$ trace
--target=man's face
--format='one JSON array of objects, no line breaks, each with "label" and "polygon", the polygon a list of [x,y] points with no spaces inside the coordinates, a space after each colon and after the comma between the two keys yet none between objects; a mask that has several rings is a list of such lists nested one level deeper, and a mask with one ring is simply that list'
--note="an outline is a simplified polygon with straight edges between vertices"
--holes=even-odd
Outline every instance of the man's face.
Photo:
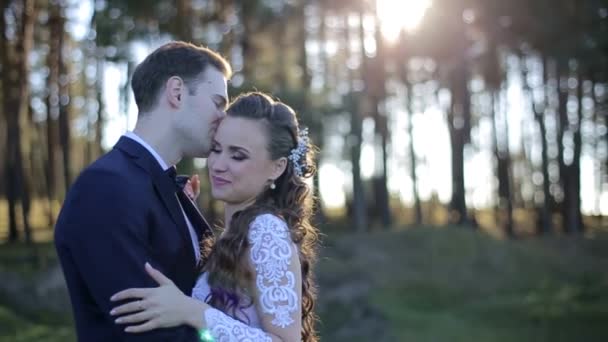
[{"label": "man's face", "polygon": [[179,122],[175,123],[180,132],[180,138],[183,143],[184,157],[207,157],[210,151],[213,137],[221,120],[225,117],[225,110],[228,102],[227,87],[227,81],[224,75],[214,67],[210,66],[206,70],[201,77],[202,80],[192,86],[196,89],[188,89],[184,94],[183,106],[181,112],[176,118]]}]

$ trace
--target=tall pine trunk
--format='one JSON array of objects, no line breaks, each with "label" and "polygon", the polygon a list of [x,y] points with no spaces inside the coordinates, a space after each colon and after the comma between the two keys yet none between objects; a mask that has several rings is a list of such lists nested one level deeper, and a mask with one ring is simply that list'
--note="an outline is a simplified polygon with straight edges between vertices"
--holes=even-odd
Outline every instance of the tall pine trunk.
[{"label": "tall pine trunk", "polygon": [[416,173],[417,163],[417,159],[415,154],[415,150],[413,130],[413,118],[414,112],[413,103],[414,99],[413,88],[407,77],[407,70],[405,67],[404,62],[402,62],[402,81],[406,84],[407,100],[407,113],[408,111],[407,120],[407,132],[409,139],[409,148],[408,152],[410,164],[410,176],[412,183],[412,190],[414,201],[415,225],[421,225],[423,220],[422,213],[421,203],[418,191],[418,181]]},{"label": "tall pine trunk", "polygon": [[59,142],[61,147],[63,178],[65,192],[66,194],[71,184],[72,175],[71,168],[72,163],[71,146],[71,124],[69,106],[70,100],[69,93],[69,72],[66,64],[64,55],[66,34],[63,29],[65,25],[65,18],[61,12],[57,25],[61,30],[61,34],[59,34],[58,43],[59,62],[58,60],[59,76],[58,92],[59,94],[59,115],[58,119],[59,131]]},{"label": "tall pine trunk", "polygon": [[375,21],[376,56],[372,61],[373,65],[372,72],[368,74],[368,80],[371,87],[371,95],[372,115],[375,121],[376,136],[380,139],[380,151],[374,151],[381,154],[379,169],[381,174],[376,176],[374,181],[375,197],[377,207],[383,227],[388,229],[392,223],[388,187],[388,137],[389,133],[388,126],[388,112],[385,104],[386,96],[386,74],[385,65],[387,58],[380,26],[380,21],[376,12]]},{"label": "tall pine trunk", "polygon": [[469,142],[470,118],[470,94],[468,88],[468,65],[462,57],[461,60],[451,73],[450,89],[452,96],[452,104],[448,111],[448,126],[450,135],[452,168],[451,176],[452,180],[452,196],[450,204],[450,222],[456,224],[465,224],[469,222],[467,210],[464,173],[464,151],[465,145]]},{"label": "tall pine trunk", "polygon": [[[30,197],[30,190],[28,185],[27,172],[29,168],[24,168],[24,160],[29,157],[29,136],[25,133],[31,131],[27,128],[29,111],[29,82],[24,82],[29,74],[28,56],[33,42],[34,14],[34,0],[23,0],[19,9],[21,10],[19,19],[15,12],[15,21],[17,29],[17,34],[14,44],[9,44],[3,36],[2,43],[2,65],[8,72],[3,72],[3,98],[4,110],[7,121],[7,178],[8,184],[7,195],[9,202],[9,241],[13,242],[18,239],[17,216],[16,206],[19,199],[21,203],[21,214],[26,243],[32,242],[31,229],[29,221]],[[2,14],[4,14],[9,3],[5,1],[2,5]],[[3,19],[2,23],[3,35],[6,24]]]},{"label": "tall pine trunk", "polygon": [[568,233],[583,233],[583,225],[581,209],[581,202],[580,193],[581,189],[580,176],[580,164],[582,145],[582,141],[581,128],[583,112],[583,75],[581,71],[582,66],[579,63],[577,71],[577,95],[578,107],[575,122],[570,122],[570,128],[573,132],[573,159],[571,164],[567,168],[567,173],[569,186],[565,194],[568,198],[568,205],[566,208],[567,213],[565,225],[565,231]]},{"label": "tall pine trunk", "polygon": [[4,70],[14,70],[14,67],[9,49],[9,43],[6,38],[6,24],[4,15],[11,2],[7,0],[3,0],[2,3],[0,21],[0,51],[3,71],[2,75],[3,107],[4,116],[6,121],[5,125],[6,129],[6,139],[4,145],[5,164],[4,179],[6,182],[6,192],[9,223],[8,242],[15,242],[19,237],[19,233],[17,224],[16,201],[17,203],[16,192],[14,158],[14,146],[15,114],[19,108],[14,108],[14,99],[15,95],[10,94],[15,91],[13,81],[9,73]]},{"label": "tall pine trunk", "polygon": [[59,103],[60,99],[59,90],[59,62],[61,57],[59,40],[62,33],[63,28],[61,24],[61,10],[58,4],[53,4],[50,9],[50,14],[48,24],[50,30],[49,41],[49,51],[47,57],[47,65],[49,72],[47,79],[47,93],[46,100],[47,112],[46,129],[47,149],[46,168],[45,168],[48,209],[48,217],[49,225],[54,226],[55,214],[53,210],[54,203],[57,199],[57,182],[59,147],[59,127],[58,123],[59,113]]},{"label": "tall pine trunk", "polygon": [[498,180],[498,202],[496,208],[496,215],[498,223],[502,224],[504,215],[504,231],[507,236],[514,237],[513,216],[513,198],[511,188],[511,161],[509,147],[509,142],[508,121],[505,113],[500,117],[504,116],[504,122],[501,123],[504,125],[503,135],[499,136],[500,131],[496,117],[499,106],[497,103],[500,95],[493,90],[491,96],[493,105],[491,107],[491,118],[493,130],[494,144],[494,154],[496,162],[496,172]]},{"label": "tall pine trunk", "polygon": [[[355,78],[354,71],[348,67],[349,91],[347,98],[347,104],[350,113],[351,129],[350,138],[348,142],[350,146],[350,156],[352,168],[353,195],[352,204],[352,217],[354,221],[355,229],[360,232],[368,230],[367,213],[367,208],[365,196],[365,192],[361,172],[361,164],[362,126],[362,120],[363,114],[359,100],[361,94],[357,94],[354,85]],[[352,58],[351,43],[352,36],[347,14],[345,17],[345,28],[344,42],[347,53],[346,60]],[[357,39],[362,43],[364,38],[363,20],[362,22],[363,10],[359,8],[358,19]],[[361,59],[360,73],[364,73],[367,65],[365,58],[365,54],[363,44],[359,52]]]}]

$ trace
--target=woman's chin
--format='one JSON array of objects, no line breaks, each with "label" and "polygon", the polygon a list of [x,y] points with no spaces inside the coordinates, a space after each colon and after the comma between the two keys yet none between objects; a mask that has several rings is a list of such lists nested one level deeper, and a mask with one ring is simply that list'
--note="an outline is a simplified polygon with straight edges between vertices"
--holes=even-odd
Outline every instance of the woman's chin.
[{"label": "woman's chin", "polygon": [[230,198],[229,194],[225,191],[223,189],[213,188],[212,186],[211,191],[211,195],[214,200],[224,201],[225,202],[229,200]]}]

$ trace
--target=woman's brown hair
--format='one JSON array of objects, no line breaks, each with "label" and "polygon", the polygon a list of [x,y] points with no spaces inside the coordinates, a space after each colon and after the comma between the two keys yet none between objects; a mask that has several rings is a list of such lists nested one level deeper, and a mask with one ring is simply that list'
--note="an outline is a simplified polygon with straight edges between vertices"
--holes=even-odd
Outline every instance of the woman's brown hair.
[{"label": "woman's brown hair", "polygon": [[[302,279],[302,341],[313,342],[318,340],[314,326],[317,319],[314,312],[316,297],[316,288],[313,277],[312,269],[316,259],[316,251],[319,235],[318,231],[311,223],[313,205],[312,192],[305,180],[316,172],[313,163],[313,147],[309,145],[299,148],[303,152],[297,161],[299,170],[295,169],[295,163],[288,159],[286,169],[279,178],[275,180],[275,189],[268,187],[256,198],[255,203],[241,211],[236,212],[231,219],[230,225],[215,242],[208,242],[202,251],[206,261],[201,270],[207,272],[211,293],[208,299],[209,303],[215,307],[233,313],[253,304],[242,303],[240,294],[252,280],[252,275],[245,262],[245,252],[249,246],[248,235],[250,225],[255,218],[261,214],[270,213],[282,218],[289,227],[291,238],[298,248]],[[272,160],[290,156],[291,152],[308,141],[299,138],[300,129],[294,109],[262,93],[254,92],[241,95],[231,104],[227,111],[227,116],[258,120],[265,123],[268,140],[268,149]]]}]

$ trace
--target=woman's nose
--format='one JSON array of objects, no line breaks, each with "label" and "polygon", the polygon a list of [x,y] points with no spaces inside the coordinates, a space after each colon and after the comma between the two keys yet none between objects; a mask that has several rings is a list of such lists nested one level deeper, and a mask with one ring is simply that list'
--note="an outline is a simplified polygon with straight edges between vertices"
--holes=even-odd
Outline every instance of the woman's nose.
[{"label": "woman's nose", "polygon": [[221,172],[226,170],[227,166],[226,159],[222,153],[221,153],[217,155],[212,159],[210,157],[209,163],[209,168],[215,172]]}]

